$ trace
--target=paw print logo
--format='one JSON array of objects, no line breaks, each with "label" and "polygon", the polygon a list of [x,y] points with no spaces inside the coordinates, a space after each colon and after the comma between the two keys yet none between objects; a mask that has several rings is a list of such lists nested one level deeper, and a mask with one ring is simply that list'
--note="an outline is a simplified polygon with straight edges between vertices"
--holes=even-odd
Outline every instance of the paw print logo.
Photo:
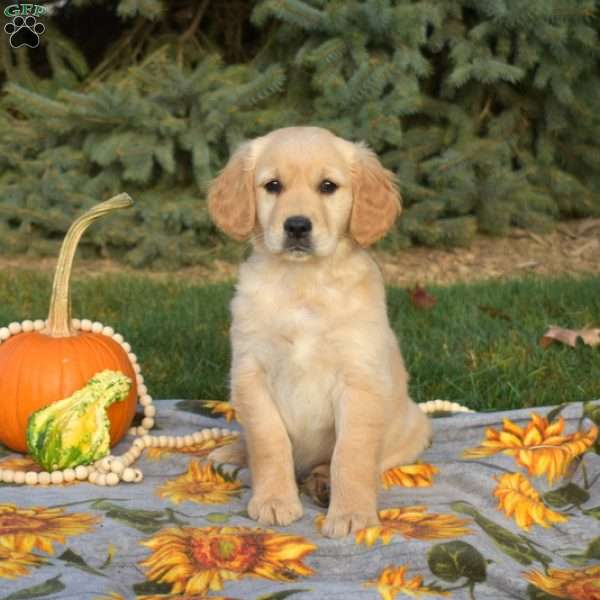
[{"label": "paw print logo", "polygon": [[45,27],[41,22],[40,24],[34,16],[30,15],[25,18],[21,16],[15,16],[11,22],[7,23],[4,27],[5,32],[10,35],[9,44],[14,48],[18,48],[22,46],[27,46],[31,48],[36,48],[39,44],[39,36],[45,31]]}]

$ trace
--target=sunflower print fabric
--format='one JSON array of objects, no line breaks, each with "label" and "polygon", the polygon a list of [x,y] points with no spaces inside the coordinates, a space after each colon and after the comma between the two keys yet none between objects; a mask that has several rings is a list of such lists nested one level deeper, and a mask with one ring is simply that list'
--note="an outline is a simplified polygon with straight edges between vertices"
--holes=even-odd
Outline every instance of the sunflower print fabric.
[{"label": "sunflower print fabric", "polygon": [[[1,468],[33,470],[31,459],[0,449],[0,600],[36,598],[91,600],[206,600],[210,599],[277,600],[293,596],[294,600],[440,598],[491,600],[600,600],[600,402],[482,414],[460,414],[433,419],[434,443],[415,465],[401,465],[382,474],[379,507],[380,524],[340,540],[325,539],[319,532],[326,510],[303,494],[304,517],[290,526],[265,528],[248,518],[246,507],[250,493],[248,469],[207,463],[206,456],[214,448],[231,443],[236,437],[225,435],[183,448],[148,448],[138,463],[146,475],[143,483],[104,488],[78,482],[56,486],[23,487],[2,481]],[[241,428],[234,411],[224,401],[159,401],[158,405],[158,434],[181,435],[204,428]],[[129,446],[127,441],[115,450],[116,455]]]}]

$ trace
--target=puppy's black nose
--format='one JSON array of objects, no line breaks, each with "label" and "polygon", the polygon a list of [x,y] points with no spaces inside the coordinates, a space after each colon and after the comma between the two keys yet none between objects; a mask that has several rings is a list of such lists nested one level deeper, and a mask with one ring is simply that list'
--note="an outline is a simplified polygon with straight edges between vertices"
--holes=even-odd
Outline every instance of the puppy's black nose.
[{"label": "puppy's black nose", "polygon": [[312,224],[310,220],[306,217],[302,216],[293,216],[286,219],[284,223],[284,230],[291,236],[299,238],[307,235],[312,229]]}]

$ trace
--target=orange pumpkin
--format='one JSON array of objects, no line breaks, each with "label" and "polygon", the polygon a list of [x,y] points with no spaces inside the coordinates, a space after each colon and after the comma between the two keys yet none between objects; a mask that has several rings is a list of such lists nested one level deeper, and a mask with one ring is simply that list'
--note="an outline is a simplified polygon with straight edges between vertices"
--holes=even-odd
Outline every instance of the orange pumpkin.
[{"label": "orange pumpkin", "polygon": [[29,416],[37,410],[71,395],[86,384],[91,377],[99,371],[109,369],[122,372],[132,380],[132,387],[126,400],[113,404],[107,411],[110,422],[111,447],[117,444],[127,432],[135,413],[137,394],[136,373],[125,349],[111,337],[103,334],[75,330],[70,315],[70,300],[69,287],[72,264],[78,242],[86,228],[99,217],[114,210],[131,206],[133,200],[126,194],[121,194],[96,206],[76,220],[68,231],[61,248],[55,275],[48,319],[44,328],[39,331],[18,333],[0,344],[0,442],[15,451],[27,452],[26,433]]}]

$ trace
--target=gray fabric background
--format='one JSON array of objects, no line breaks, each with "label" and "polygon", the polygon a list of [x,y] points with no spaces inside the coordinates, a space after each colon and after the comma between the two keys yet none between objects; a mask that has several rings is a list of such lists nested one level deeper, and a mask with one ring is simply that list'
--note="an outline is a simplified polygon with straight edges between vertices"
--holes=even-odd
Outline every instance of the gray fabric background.
[{"label": "gray fabric background", "polygon": [[[430,512],[466,517],[451,510],[450,503],[459,500],[469,502],[488,518],[517,535],[524,533],[541,545],[552,558],[553,568],[575,568],[560,557],[560,553],[582,553],[592,539],[600,534],[597,521],[576,511],[567,523],[547,529],[535,526],[526,534],[515,523],[497,510],[497,502],[492,493],[499,470],[459,459],[463,449],[479,445],[488,426],[500,428],[504,415],[521,425],[529,421],[530,409],[506,412],[463,414],[434,420],[434,444],[421,459],[437,466],[440,470],[430,488],[394,488],[380,493],[380,508],[425,504]],[[323,511],[303,496],[304,518],[288,527],[274,529],[303,536],[319,547],[303,561],[316,571],[315,575],[286,583],[250,578],[226,582],[223,590],[208,595],[251,599],[286,590],[309,590],[292,596],[297,600],[380,598],[378,590],[362,585],[366,580],[373,579],[388,565],[408,565],[408,579],[421,574],[425,582],[435,581],[445,588],[455,587],[465,580],[460,579],[455,583],[442,582],[429,571],[426,554],[433,545],[450,540],[430,541],[408,540],[397,534],[388,546],[378,542],[370,548],[355,543],[353,537],[337,540],[326,539],[314,528],[314,517]],[[97,598],[110,592],[119,593],[125,598],[136,598],[131,586],[145,581],[144,570],[136,564],[151,553],[138,542],[151,536],[109,517],[102,511],[96,511],[84,502],[67,508],[66,512],[85,512],[103,516],[102,524],[92,533],[70,537],[65,545],[55,544],[55,552],[48,565],[33,570],[31,575],[14,579],[0,579],[0,599],[58,576],[66,588],[49,597],[82,600]],[[215,526],[203,517],[211,513],[233,513],[245,510],[250,491],[246,489],[240,499],[225,505],[204,505],[186,502],[176,505],[155,495],[154,490],[161,482],[185,471],[191,457],[175,453],[159,461],[149,461],[143,455],[137,464],[145,473],[143,484],[101,488],[86,483],[70,487],[36,488],[7,485],[0,486],[0,502],[28,506],[47,506],[106,498],[126,507],[162,511],[169,507],[190,516],[181,518],[191,527]],[[489,600],[528,597],[523,572],[529,569],[544,570],[538,562],[525,567],[498,549],[493,540],[474,523],[470,527],[474,534],[459,538],[472,545],[488,560],[486,580],[474,587],[475,598]],[[152,433],[175,435],[215,426],[238,428],[238,423],[227,424],[223,419],[215,419],[175,409],[176,401],[157,401],[157,422],[161,430]],[[105,577],[88,573],[57,558],[67,547],[82,557],[89,566],[97,569],[105,560],[109,543],[116,545],[116,554],[110,566],[103,570]],[[582,411],[582,404],[572,404],[563,411],[567,432],[575,431]],[[522,472],[510,456],[497,455],[479,461]],[[590,451],[585,458],[589,482],[600,474],[600,457]],[[591,498],[584,508],[600,505],[600,484],[596,481],[590,490]],[[240,515],[232,515],[227,525],[254,527],[254,522]],[[452,592],[452,598],[470,598],[467,589]],[[116,448],[117,455],[130,445],[131,437]],[[582,486],[580,468],[573,481]],[[549,408],[537,408],[536,413],[547,415]],[[247,481],[247,471],[242,471],[239,476]]]}]

